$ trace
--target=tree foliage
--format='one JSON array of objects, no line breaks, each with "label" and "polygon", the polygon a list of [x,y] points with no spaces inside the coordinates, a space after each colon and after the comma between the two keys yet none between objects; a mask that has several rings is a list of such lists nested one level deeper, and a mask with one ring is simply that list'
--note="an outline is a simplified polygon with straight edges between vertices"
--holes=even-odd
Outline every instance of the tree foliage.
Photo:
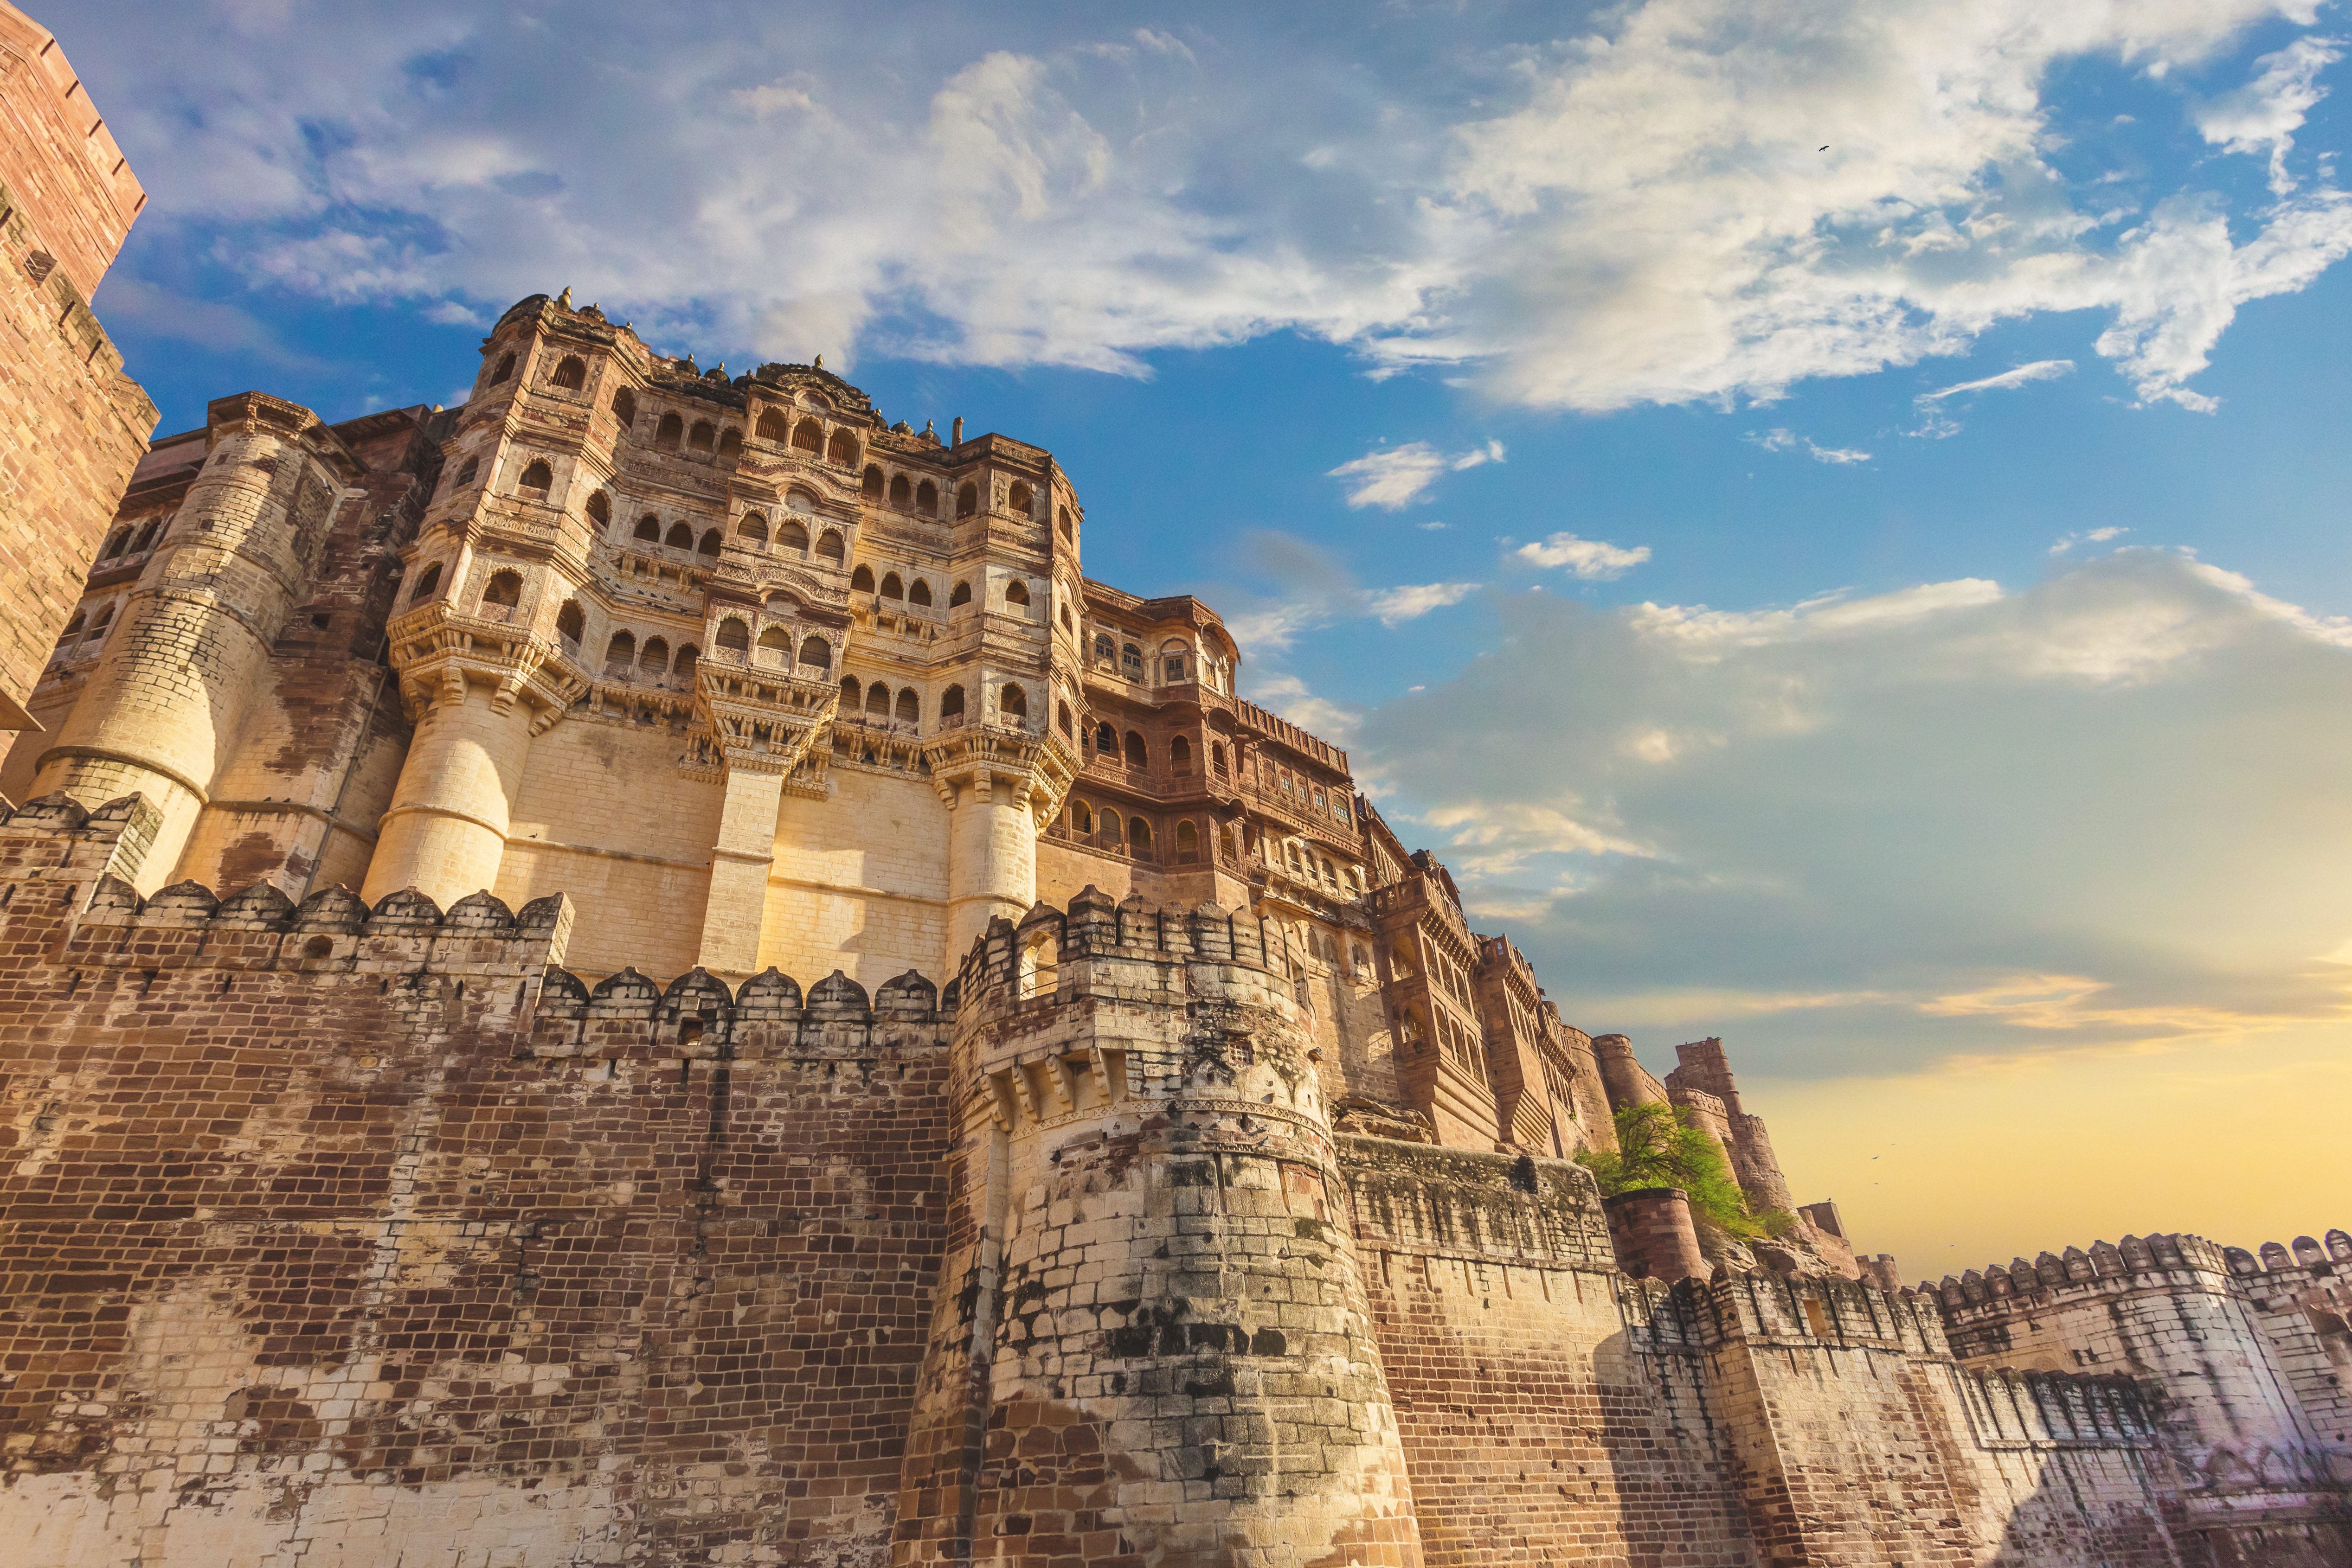
[{"label": "tree foliage", "polygon": [[1778,1234],[1787,1227],[1788,1217],[1776,1212],[1752,1213],[1730,1169],[1723,1149],[1689,1108],[1654,1103],[1620,1109],[1613,1116],[1619,1148],[1616,1152],[1587,1149],[1577,1159],[1593,1173],[1604,1197],[1645,1187],[1670,1186],[1683,1189],[1696,1218],[1733,1235],[1750,1238]]}]

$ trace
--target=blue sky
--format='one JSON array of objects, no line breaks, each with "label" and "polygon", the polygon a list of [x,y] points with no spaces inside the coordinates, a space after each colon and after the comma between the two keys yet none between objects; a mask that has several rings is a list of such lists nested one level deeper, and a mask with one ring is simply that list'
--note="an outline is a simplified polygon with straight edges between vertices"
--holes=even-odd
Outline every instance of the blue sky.
[{"label": "blue sky", "polygon": [[[798,6],[86,2],[47,13],[153,198],[96,303],[174,430],[215,395],[256,385],[337,416],[459,395],[482,330],[516,297],[570,285],[657,345],[739,368],[823,351],[896,418],[967,420],[1054,449],[1087,503],[1090,574],[1141,592],[1201,591],[1244,637],[1246,690],[1344,744],[1390,816],[1456,865],[1481,928],[1511,930],[1572,1019],[1627,1030],[1663,1066],[1675,1040],[1720,1032],[1790,1132],[1783,1150],[1900,1251],[1953,1228],[1990,1248],[2088,1240],[2061,1227],[2320,1228],[2347,1218],[2294,1207],[2321,1161],[2125,1214],[2150,1141],[2253,1148],[2294,1127],[2330,1145],[2352,1093],[2342,1033],[2352,941],[2351,550],[2345,526],[2352,205],[2339,187],[2343,11],[2298,4],[1654,0],[1607,8],[1399,4],[1275,18],[1246,6],[892,7],[888,27]],[[2059,1208],[2028,1185],[1949,1199],[1951,1160],[2029,1135],[2028,1165],[2102,1115],[2111,1155]],[[1916,1155],[1894,1179],[1848,1134],[1855,1124],[1906,1129]]]}]

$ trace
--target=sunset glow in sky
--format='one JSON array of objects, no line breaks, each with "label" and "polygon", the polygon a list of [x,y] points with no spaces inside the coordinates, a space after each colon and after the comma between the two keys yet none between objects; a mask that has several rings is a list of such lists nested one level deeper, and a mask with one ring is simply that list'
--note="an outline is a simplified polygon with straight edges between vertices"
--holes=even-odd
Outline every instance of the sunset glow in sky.
[{"label": "sunset glow in sky", "polygon": [[1623,5],[799,5],[88,0],[43,9],[152,197],[96,306],[175,431],[215,396],[257,386],[334,417],[464,396],[482,332],[518,297],[568,286],[658,347],[737,370],[822,353],[896,418],[1003,431],[1053,449],[1087,504],[1090,575],[1139,592],[1204,595],[1244,642],[1244,692],[1339,743],[1398,831],[1448,860],[1481,930],[1509,932],[1573,1022],[1627,1034],[1662,1073],[1677,1041],[1720,1034],[1803,1199],[1835,1196],[1858,1242],[1917,1277],[2152,1228],[2191,1228],[2240,1246],[2352,1223],[2352,296],[2343,9],[2251,0],[1644,0]]}]

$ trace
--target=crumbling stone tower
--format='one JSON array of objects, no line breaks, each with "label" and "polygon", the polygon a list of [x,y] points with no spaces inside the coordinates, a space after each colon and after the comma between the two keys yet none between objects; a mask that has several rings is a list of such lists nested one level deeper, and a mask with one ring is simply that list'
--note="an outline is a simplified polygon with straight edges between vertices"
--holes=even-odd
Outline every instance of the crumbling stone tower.
[{"label": "crumbling stone tower", "polygon": [[1257,921],[1207,905],[1191,914],[1118,904],[1089,887],[1063,914],[1041,904],[1019,925],[993,921],[961,968],[950,1067],[963,1115],[951,1180],[950,1248],[909,1439],[894,1563],[1420,1563],[1404,1458],[1347,1218],[1345,1192],[1309,1038]]}]

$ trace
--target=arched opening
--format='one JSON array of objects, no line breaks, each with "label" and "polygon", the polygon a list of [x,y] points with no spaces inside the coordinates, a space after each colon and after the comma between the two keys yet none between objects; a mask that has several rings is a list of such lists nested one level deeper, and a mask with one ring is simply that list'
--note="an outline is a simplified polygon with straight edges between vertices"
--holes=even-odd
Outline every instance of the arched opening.
[{"label": "arched opening", "polygon": [[478,457],[468,456],[457,470],[454,483],[456,487],[461,488],[472,483],[479,471],[479,461]]},{"label": "arched opening", "polygon": [[638,540],[658,544],[661,537],[661,528],[656,516],[650,513],[641,517],[633,532],[633,537]]},{"label": "arched opening", "polygon": [[423,603],[433,597],[442,576],[442,565],[438,561],[428,565],[419,578],[411,594],[411,603]]},{"label": "arched opening", "polygon": [[956,514],[959,518],[976,515],[979,504],[979,492],[976,484],[967,482],[958,489]]},{"label": "arched opening", "polygon": [[854,713],[861,707],[861,695],[860,684],[855,676],[845,674],[841,680],[839,691],[838,708],[842,713]]},{"label": "arched opening", "polygon": [[1131,643],[1123,644],[1120,656],[1121,673],[1126,678],[1137,683],[1142,683],[1145,677],[1142,654],[1139,646]]},{"label": "arched opening", "polygon": [[663,414],[657,424],[654,444],[657,450],[676,450],[681,443],[684,433],[683,420],[675,412]]},{"label": "arched opening", "polygon": [[1125,736],[1124,755],[1129,766],[1138,768],[1147,767],[1149,760],[1147,745],[1139,732],[1129,731]]},{"label": "arched opening", "polygon": [[1212,770],[1215,777],[1222,779],[1228,777],[1228,766],[1226,751],[1222,744],[1213,742],[1210,748]]},{"label": "arched opening", "polygon": [[912,503],[912,488],[905,475],[893,476],[889,482],[887,497],[890,504],[902,508],[909,507]]},{"label": "arched opening", "polygon": [[667,673],[669,659],[669,650],[666,640],[658,635],[646,640],[641,650],[637,661],[639,669],[649,675],[658,676]]},{"label": "arched opening", "polygon": [[143,553],[152,547],[163,526],[161,519],[148,521],[141,530],[131,548],[133,554]]},{"label": "arched opening", "polygon": [[1200,858],[1200,841],[1198,829],[1192,820],[1184,820],[1178,824],[1175,840],[1176,860],[1179,864],[1196,863]]},{"label": "arched opening", "polygon": [[691,550],[694,545],[694,536],[690,528],[684,521],[672,525],[663,541],[667,548],[683,551]]},{"label": "arched opening", "polygon": [[862,564],[852,572],[851,591],[868,593],[874,592],[876,586],[875,577],[869,566]]},{"label": "arched opening", "polygon": [[119,529],[110,537],[99,559],[102,560],[110,559],[124,552],[131,537],[131,531],[127,528]]},{"label": "arched opening", "polygon": [[1010,509],[1024,517],[1032,516],[1034,510],[1034,493],[1026,483],[1015,481],[1009,488],[1007,501]]},{"label": "arched opening", "polygon": [[682,682],[692,677],[698,660],[698,650],[692,643],[680,645],[672,664],[673,675]]},{"label": "arched opening", "polygon": [[940,706],[940,717],[942,725],[960,725],[964,719],[965,694],[961,685],[950,685],[942,695]]},{"label": "arched opening", "polygon": [[1117,647],[1114,640],[1108,634],[1097,633],[1094,639],[1093,652],[1096,661],[1108,664],[1115,664],[1117,660]]},{"label": "arched opening", "polygon": [[865,707],[868,716],[877,721],[887,721],[889,712],[891,692],[886,685],[877,681],[867,691]]},{"label": "arched opening", "polygon": [[519,481],[519,488],[522,494],[536,498],[544,499],[552,485],[551,465],[543,460],[535,460],[526,466]]},{"label": "arched opening", "polygon": [[800,666],[819,671],[829,671],[832,662],[832,651],[830,643],[821,637],[812,634],[803,640],[798,651],[797,662]]},{"label": "arched opening", "polygon": [[688,437],[688,444],[690,449],[702,452],[709,452],[714,449],[716,442],[716,428],[709,421],[698,421],[694,424]]},{"label": "arched opening", "polygon": [[577,391],[585,386],[586,368],[583,361],[576,356],[566,356],[558,365],[551,379],[552,384],[557,388]]},{"label": "arched opening", "polygon": [[636,655],[636,642],[633,633],[625,630],[614,633],[609,641],[605,663],[605,674],[625,676],[635,665]]},{"label": "arched opening", "polygon": [[916,493],[916,509],[925,515],[937,515],[939,502],[937,486],[932,481],[925,480],[918,486]]},{"label": "arched opening", "polygon": [[788,517],[780,521],[777,532],[777,544],[780,549],[805,554],[809,550],[810,540],[805,527]]},{"label": "arched opening", "polygon": [[740,429],[730,426],[722,433],[718,445],[718,455],[722,457],[739,457],[744,444]]},{"label": "arched opening", "polygon": [[89,632],[89,637],[94,640],[101,638],[109,629],[115,615],[116,604],[109,601],[100,611]]},{"label": "arched opening", "polygon": [[1171,684],[1181,683],[1189,679],[1189,646],[1180,640],[1171,639],[1163,643],[1161,653],[1162,667],[1161,677],[1164,682]]},{"label": "arched opening", "polygon": [[1218,829],[1218,841],[1221,859],[1229,864],[1238,862],[1232,826],[1224,825]]},{"label": "arched opening", "polygon": [[625,386],[615,390],[610,403],[611,412],[620,426],[625,429],[633,428],[636,412],[633,392]]},{"label": "arched opening", "polygon": [[577,601],[567,600],[560,610],[557,620],[557,631],[565,646],[566,653],[576,657],[584,631],[584,612]]},{"label": "arched opening", "polygon": [[1150,860],[1153,842],[1153,835],[1150,822],[1139,816],[1130,819],[1129,848],[1138,860]]},{"label": "arched opening", "polygon": [[789,440],[788,421],[780,410],[770,408],[761,413],[755,426],[755,434],[759,439],[782,444]]},{"label": "arched opening", "polygon": [[1181,776],[1191,774],[1191,747],[1188,739],[1181,736],[1171,737],[1169,747],[1169,763],[1171,773]]},{"label": "arched opening", "polygon": [[1058,529],[1065,541],[1074,541],[1071,516],[1068,507],[1060,507],[1058,513]]},{"label": "arched opening", "polygon": [[794,448],[813,454],[821,454],[824,446],[824,434],[821,424],[813,417],[802,420],[794,431],[792,444]]},{"label": "arched opening", "polygon": [[928,608],[933,605],[933,595],[931,588],[926,580],[917,578],[909,590],[909,604]]},{"label": "arched opening", "polygon": [[1106,809],[1099,815],[1099,836],[1105,844],[1115,847],[1121,845],[1124,841],[1121,818],[1117,811]]},{"label": "arched opening", "polygon": [[1034,934],[1022,946],[1019,962],[1019,997],[1024,999],[1052,997],[1057,989],[1057,944],[1053,931],[1049,928]]},{"label": "arched opening", "polygon": [[868,499],[882,499],[884,493],[884,474],[878,466],[869,465],[864,471],[861,480],[861,495]]},{"label": "arched opening", "polygon": [[767,539],[767,528],[763,518],[757,513],[748,513],[739,522],[737,531],[738,537],[748,541],[755,548],[764,549]]},{"label": "arched opening", "polygon": [[1024,689],[1017,684],[1007,683],[999,689],[999,709],[1003,717],[1025,720],[1029,711]]},{"label": "arched opening", "polygon": [[895,704],[895,716],[898,722],[912,727],[919,726],[919,696],[912,687],[899,690]]},{"label": "arched opening", "polygon": [[882,598],[901,601],[904,597],[903,580],[895,571],[885,575],[881,580],[878,591]]},{"label": "arched opening", "polygon": [[77,610],[61,633],[56,647],[60,653],[80,636],[85,628],[85,617],[82,612]]},{"label": "arched opening", "polygon": [[1095,831],[1094,815],[1087,803],[1082,800],[1073,800],[1070,809],[1070,823],[1073,832],[1082,836],[1090,836]]},{"label": "arched opening", "polygon": [[1097,725],[1095,733],[1095,747],[1097,755],[1109,760],[1116,761],[1118,756],[1118,733],[1111,724],[1107,722]]},{"label": "arched opening", "polygon": [[1016,609],[1025,615],[1031,601],[1030,591],[1025,582],[1016,580],[1008,583],[1003,593],[1008,609]]},{"label": "arched opening", "polygon": [[1058,727],[1065,736],[1075,738],[1074,722],[1071,711],[1066,702],[1056,702],[1056,718]]},{"label": "arched opening", "polygon": [[1068,607],[1066,603],[1061,608],[1059,613],[1060,623],[1066,632],[1075,632],[1075,624]]},{"label": "arched opening", "polygon": [[761,632],[757,645],[758,662],[763,664],[790,665],[793,648],[791,633],[787,628],[771,625]]},{"label": "arched opening", "polygon": [[522,585],[520,575],[513,571],[501,570],[493,574],[484,591],[482,602],[487,606],[511,608],[519,604]]},{"label": "arched opening", "polygon": [[967,604],[971,601],[971,592],[968,582],[959,581],[951,589],[949,602],[950,609]]},{"label": "arched opening", "polygon": [[513,373],[516,363],[516,355],[508,352],[499,361],[488,384],[493,386],[504,383]]},{"label": "arched opening", "polygon": [[611,504],[605,493],[601,490],[592,494],[584,508],[588,519],[601,528],[609,523],[611,513]]},{"label": "arched opening", "polygon": [[835,430],[828,444],[827,456],[831,462],[845,466],[856,466],[860,454],[858,443],[846,428]]},{"label": "arched opening", "polygon": [[818,558],[839,565],[845,559],[845,549],[842,535],[836,530],[827,529],[818,539],[815,552]]},{"label": "arched opening", "polygon": [[748,624],[740,618],[730,617],[721,622],[715,639],[716,646],[723,653],[740,654],[747,653],[750,647],[750,635]]},{"label": "arched opening", "polygon": [[698,546],[698,554],[708,558],[716,559],[720,555],[723,546],[723,538],[719,530],[714,528],[705,531]]}]

